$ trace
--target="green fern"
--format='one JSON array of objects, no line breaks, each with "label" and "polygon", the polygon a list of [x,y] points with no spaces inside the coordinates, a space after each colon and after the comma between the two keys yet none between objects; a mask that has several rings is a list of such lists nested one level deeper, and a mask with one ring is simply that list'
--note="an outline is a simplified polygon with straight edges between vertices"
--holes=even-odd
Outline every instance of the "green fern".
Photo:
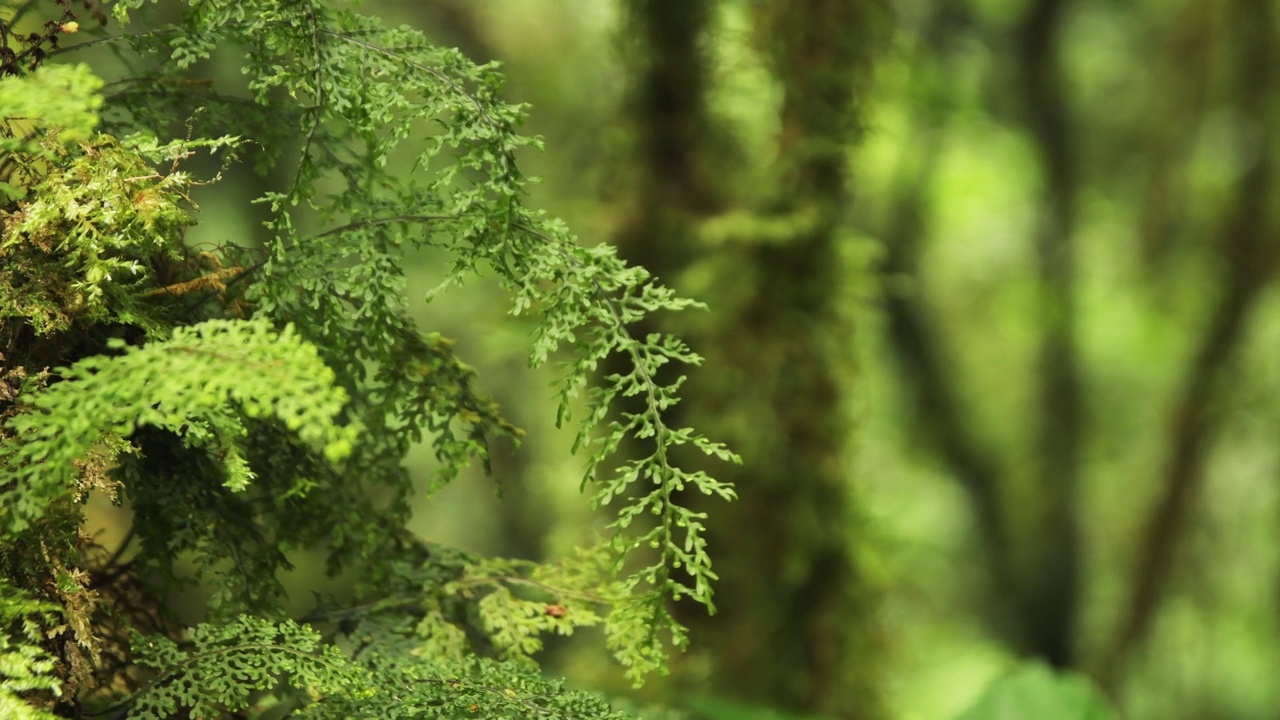
[{"label": "green fern", "polygon": [[248,708],[255,693],[272,690],[285,680],[317,701],[329,696],[368,695],[365,689],[373,685],[371,678],[352,663],[337,647],[325,644],[318,633],[291,621],[274,622],[248,617],[240,617],[226,624],[202,625],[191,630],[188,647],[182,647],[167,638],[154,636],[134,641],[139,665],[156,670],[156,677],[144,691],[130,701],[130,716],[145,720],[164,720],[184,708],[194,719],[213,718]]},{"label": "green fern", "polygon": [[482,659],[395,658],[390,662],[379,656],[366,656],[364,663],[353,661],[311,629],[290,621],[272,622],[243,616],[226,625],[203,625],[193,630],[185,647],[156,636],[138,640],[138,661],[157,672],[155,681],[129,701],[131,719],[164,720],[183,708],[195,719],[213,718],[255,706],[282,705],[298,708],[295,717],[329,720],[451,718],[475,717],[483,709],[483,717],[521,719],[607,720],[624,718],[595,696],[565,688],[562,682],[545,680],[532,670],[518,670]]},{"label": "green fern", "polygon": [[58,611],[57,606],[37,600],[0,578],[0,716],[17,720],[50,720],[55,716],[24,701],[22,695],[41,691],[55,695],[60,693],[60,684],[54,674],[56,660],[41,647],[42,637],[41,628],[52,624]]},{"label": "green fern", "polygon": [[[698,307],[622,261],[609,246],[583,247],[563,224],[527,206],[516,155],[541,143],[518,132],[525,108],[500,100],[501,75],[406,28],[388,28],[340,4],[309,0],[206,0],[185,4],[181,20],[63,48],[108,44],[130,55],[135,74],[104,84],[83,70],[49,66],[0,84],[0,141],[14,159],[0,177],[10,201],[0,206],[0,339],[24,350],[0,361],[0,537],[12,551],[0,554],[0,567],[34,598],[67,577],[65,592],[49,596],[74,622],[76,640],[118,655],[123,667],[150,668],[150,679],[105,669],[50,679],[49,650],[22,644],[14,688],[0,703],[60,688],[93,707],[127,707],[131,717],[221,717],[236,711],[321,718],[474,717],[620,718],[602,700],[542,679],[531,666],[545,635],[598,624],[633,681],[663,669],[668,647],[687,640],[668,603],[686,597],[712,608],[712,571],[700,514],[680,504],[681,490],[733,498],[731,487],[671,462],[672,449],[684,444],[723,461],[738,460],[729,450],[665,419],[683,379],[667,365],[698,365],[701,357],[675,338],[631,331],[649,314]],[[577,413],[577,444],[586,455],[583,481],[596,506],[613,509],[612,535],[592,549],[551,564],[474,557],[409,538],[403,531],[413,487],[401,461],[415,443],[430,442],[441,467],[430,490],[451,482],[470,461],[488,466],[488,442],[522,435],[478,389],[474,372],[439,334],[421,332],[408,317],[403,253],[424,246],[448,250],[453,264],[430,301],[478,273],[493,274],[511,297],[513,313],[537,317],[529,364],[563,363],[558,421]],[[258,199],[270,214],[261,248],[237,243],[196,253],[182,239],[194,219],[188,191],[203,182],[182,169],[185,159],[201,151],[290,170],[288,183]],[[332,570],[358,569],[356,605],[318,608],[306,626],[286,619],[278,574],[296,548],[327,547]],[[95,560],[93,545],[78,539],[79,503],[93,489],[129,496],[139,548],[134,561]],[[140,578],[213,587],[204,625],[120,641],[141,616],[157,626],[163,592]],[[191,66],[231,46],[244,54],[244,88],[191,81]],[[122,0],[113,6],[118,22],[149,14],[146,0]],[[612,459],[628,437],[650,448],[635,460]],[[600,379],[601,364],[615,355],[630,362],[631,370]],[[187,138],[161,140],[156,135],[185,120]],[[87,571],[109,580],[101,597],[88,590]],[[65,92],[57,102],[35,97],[54,83]],[[296,158],[284,154],[301,127],[303,142]]]},{"label": "green fern", "polygon": [[[19,437],[0,446],[0,498],[3,535],[13,536],[25,529],[58,495],[82,488],[75,465],[107,441],[129,437],[139,426],[148,425],[174,433],[186,444],[218,456],[226,474],[224,485],[233,492],[245,489],[254,477],[238,445],[247,432],[242,417],[276,416],[305,441],[322,447],[327,458],[337,462],[350,453],[356,435],[354,426],[340,428],[333,423],[346,400],[344,391],[333,386],[333,372],[321,363],[314,349],[299,341],[290,327],[277,334],[263,322],[211,321],[194,326],[176,328],[170,340],[129,348],[119,339],[109,345],[124,352],[118,357],[93,356],[60,372],[63,381],[31,397],[32,410],[17,416],[9,424]],[[108,445],[114,455],[122,451],[120,445]]]}]

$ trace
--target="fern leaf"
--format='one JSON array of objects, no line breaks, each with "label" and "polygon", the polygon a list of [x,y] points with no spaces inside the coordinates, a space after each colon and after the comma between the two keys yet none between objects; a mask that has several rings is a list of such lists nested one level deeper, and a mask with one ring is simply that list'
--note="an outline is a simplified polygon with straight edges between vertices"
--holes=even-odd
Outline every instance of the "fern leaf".
[{"label": "fern leaf", "polygon": [[351,452],[358,428],[334,423],[347,400],[344,390],[333,385],[334,373],[322,364],[315,349],[301,341],[289,326],[277,333],[265,321],[213,321],[175,330],[171,339],[133,348],[116,341],[120,356],[93,356],[60,371],[63,380],[26,399],[31,409],[16,416],[8,424],[17,436],[0,442],[0,531],[9,536],[24,529],[58,496],[77,493],[78,463],[107,437],[127,438],[138,426],[154,426],[183,437],[190,445],[205,448],[223,458],[227,472],[226,485],[239,490],[253,479],[238,449],[245,433],[242,417],[276,416],[304,441],[320,447],[331,460],[339,460]]}]

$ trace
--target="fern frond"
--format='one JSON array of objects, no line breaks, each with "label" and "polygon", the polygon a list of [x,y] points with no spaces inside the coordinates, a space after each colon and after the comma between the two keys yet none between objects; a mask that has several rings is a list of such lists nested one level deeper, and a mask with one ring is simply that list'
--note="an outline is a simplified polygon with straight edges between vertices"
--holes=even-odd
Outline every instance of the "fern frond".
[{"label": "fern frond", "polygon": [[36,600],[12,585],[4,578],[0,576],[0,717],[16,720],[52,720],[55,716],[51,713],[34,707],[20,696],[34,692],[42,692],[54,696],[59,695],[61,686],[54,673],[56,662],[40,645],[44,635],[43,630],[53,625],[58,608],[52,604]]},{"label": "fern frond", "polygon": [[562,682],[545,680],[534,671],[479,658],[457,659],[367,656],[362,664],[351,659],[309,627],[290,621],[274,622],[243,615],[231,623],[196,626],[183,646],[163,637],[139,638],[135,643],[140,662],[158,673],[149,686],[119,705],[140,720],[164,720],[183,710],[193,718],[215,718],[250,707],[256,698],[272,692],[277,700],[300,706],[292,716],[320,720],[408,720],[482,717],[518,720],[625,720],[626,716],[611,709],[605,700],[587,693],[566,689]]},{"label": "fern frond", "polygon": [[144,425],[177,434],[189,446],[203,448],[220,458],[226,473],[225,485],[232,490],[244,489],[254,478],[240,450],[246,432],[243,418],[275,416],[305,442],[321,447],[330,460],[339,460],[351,452],[358,427],[340,427],[334,422],[346,402],[346,392],[333,385],[334,374],[320,362],[316,349],[301,341],[292,327],[276,332],[266,321],[212,321],[175,330],[170,340],[129,348],[120,340],[111,345],[123,353],[115,357],[93,356],[60,371],[63,380],[26,399],[32,410],[17,415],[8,424],[17,437],[0,442],[0,534],[10,536],[26,528],[57,496],[78,493],[77,462],[108,438],[125,438]]},{"label": "fern frond", "polygon": [[355,700],[342,698],[312,706],[303,716],[320,720],[417,720],[421,718],[448,720],[479,717],[507,720],[627,720],[629,716],[612,708],[608,702],[597,695],[567,688],[562,681],[545,679],[534,670],[477,658],[454,661],[425,658],[379,673],[383,680],[372,697]]},{"label": "fern frond", "polygon": [[285,681],[317,700],[327,697],[367,696],[373,679],[367,673],[355,665],[335,647],[324,644],[316,631],[291,621],[274,622],[242,615],[231,623],[199,625],[189,633],[189,647],[183,647],[163,636],[140,638],[134,642],[139,665],[157,670],[157,677],[134,698],[128,700],[129,717],[144,720],[168,720],[180,710],[187,710],[192,718],[215,718],[247,708],[254,694],[271,690]]}]

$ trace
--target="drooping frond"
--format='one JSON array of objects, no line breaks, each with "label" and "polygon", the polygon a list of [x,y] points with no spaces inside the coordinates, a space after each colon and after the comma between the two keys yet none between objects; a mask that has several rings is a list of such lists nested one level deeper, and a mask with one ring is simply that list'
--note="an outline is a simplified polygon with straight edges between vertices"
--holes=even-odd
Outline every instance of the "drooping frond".
[{"label": "drooping frond", "polygon": [[202,449],[219,458],[225,473],[224,486],[233,491],[245,489],[253,480],[254,472],[246,463],[240,446],[246,434],[244,418],[275,416],[305,442],[318,446],[330,460],[340,460],[351,452],[357,427],[340,427],[333,422],[347,401],[345,391],[333,385],[334,373],[319,361],[318,353],[290,328],[278,333],[262,321],[210,321],[194,326],[177,328],[169,340],[128,348],[121,340],[110,343],[122,355],[89,357],[60,372],[62,380],[30,398],[31,409],[9,422],[17,437],[0,445],[0,498],[3,536],[11,536],[25,529],[57,496],[81,492],[79,466],[96,448],[121,449],[109,440],[126,438],[143,425],[165,430],[181,438],[185,445]]}]

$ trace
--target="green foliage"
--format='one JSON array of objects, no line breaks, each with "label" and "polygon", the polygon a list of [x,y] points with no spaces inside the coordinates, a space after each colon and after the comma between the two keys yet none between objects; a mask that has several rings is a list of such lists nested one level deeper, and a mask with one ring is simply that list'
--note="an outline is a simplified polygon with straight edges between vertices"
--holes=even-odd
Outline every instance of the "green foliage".
[{"label": "green foliage", "polygon": [[1090,682],[1081,676],[1055,674],[1050,668],[1038,663],[1028,663],[995,680],[972,706],[958,716],[955,720],[1016,720],[1022,718],[1043,718],[1047,720],[1115,720],[1116,714]]},{"label": "green foliage", "polygon": [[155,670],[157,676],[131,705],[130,715],[146,720],[159,720],[173,716],[180,708],[188,709],[193,718],[210,718],[248,708],[253,692],[273,689],[284,676],[295,686],[317,697],[358,693],[371,682],[335,647],[324,644],[318,633],[291,621],[275,623],[246,616],[226,624],[202,625],[190,631],[188,650],[163,637],[150,637],[136,641],[137,662]]},{"label": "green foliage", "polygon": [[[23,186],[31,183],[31,179],[39,173],[38,166],[53,160],[65,144],[88,139],[100,121],[98,112],[104,100],[99,93],[103,83],[86,65],[39,67],[29,75],[0,76],[0,108],[6,108],[0,120],[0,197],[18,199],[23,193]],[[56,128],[56,137],[45,133]],[[0,301],[0,309],[10,304]]]},{"label": "green foliage", "polygon": [[390,661],[373,653],[355,661],[307,627],[291,621],[273,622],[242,616],[229,624],[203,625],[192,630],[190,648],[184,649],[163,637],[142,638],[137,651],[140,663],[157,671],[156,679],[130,702],[130,716],[145,720],[164,720],[180,708],[188,708],[192,718],[211,718],[252,707],[304,706],[296,717],[329,720],[472,717],[483,711],[483,717],[518,719],[556,717],[568,720],[607,720],[624,718],[598,698],[541,678],[535,671],[515,669],[482,659],[394,658]]},{"label": "green foliage", "polygon": [[330,720],[361,718],[372,720],[383,718],[467,718],[479,716],[515,720],[532,720],[551,717],[569,720],[621,720],[627,716],[611,709],[610,705],[597,696],[566,688],[561,681],[544,679],[533,670],[512,668],[483,658],[471,658],[460,662],[426,659],[387,671],[388,682],[377,695],[369,698],[339,699],[332,703],[313,706],[305,716]]},{"label": "green foliage", "polygon": [[42,628],[53,624],[58,610],[57,606],[36,600],[11,585],[4,578],[0,578],[0,716],[17,720],[46,720],[54,716],[22,701],[22,694],[36,691],[59,692],[60,685],[54,675],[55,660],[40,647]]},{"label": "green foliage", "polygon": [[[100,121],[98,113],[103,101],[100,93],[103,83],[86,64],[68,65],[39,67],[29,75],[10,76],[0,79],[0,107],[5,108],[5,122],[28,128],[37,127],[60,129],[60,138],[65,142],[86,140]],[[40,146],[28,137],[9,132],[0,138],[0,150],[9,153],[39,153]]]},{"label": "green foliage", "polygon": [[122,340],[113,340],[108,346],[125,351],[118,357],[92,356],[60,371],[61,382],[31,397],[31,410],[15,417],[9,424],[18,437],[2,447],[4,523],[0,528],[7,537],[25,530],[60,493],[86,490],[76,466],[96,450],[110,454],[106,462],[114,462],[118,453],[136,450],[124,440],[145,424],[175,433],[187,447],[202,449],[220,458],[226,476],[223,484],[233,492],[243,491],[255,476],[239,447],[247,432],[243,419],[274,415],[305,442],[320,446],[332,462],[347,457],[357,436],[353,425],[341,429],[332,423],[345,402],[345,392],[333,384],[333,372],[321,363],[314,348],[300,342],[290,326],[278,334],[262,321],[210,321],[194,326],[177,328],[170,339],[128,349]]},{"label": "green foliage", "polygon": [[144,720],[161,720],[186,707],[192,718],[212,718],[251,707],[306,706],[297,716],[325,720],[472,717],[483,710],[485,718],[556,718],[602,720],[625,717],[594,696],[565,688],[562,683],[541,678],[534,670],[514,668],[483,659],[396,655],[389,657],[375,651],[351,658],[308,627],[291,621],[274,622],[242,616],[227,624],[203,625],[193,629],[187,649],[163,637],[139,638],[137,649],[139,663],[156,671],[156,679],[129,702],[131,716]]},{"label": "green foliage", "polygon": [[[167,324],[160,314],[166,312],[144,291],[154,287],[158,260],[178,261],[183,255],[181,232],[193,222],[182,206],[194,181],[189,174],[176,170],[177,161],[204,147],[213,151],[235,142],[232,138],[164,143],[141,135],[121,141],[101,134],[69,148],[65,131],[47,134],[42,153],[30,153],[19,162],[30,183],[31,200],[12,212],[1,213],[0,254],[0,314],[28,322],[38,336],[68,331],[76,322],[132,324],[154,333]],[[159,174],[147,159],[172,158],[176,168],[168,174]]]},{"label": "green foliage", "polygon": [[[0,209],[0,579],[37,604],[0,599],[3,703],[20,703],[35,718],[60,690],[72,705],[128,708],[131,717],[223,717],[235,711],[274,717],[621,717],[601,700],[540,678],[532,661],[545,636],[602,623],[610,647],[635,681],[663,668],[668,647],[687,640],[668,603],[688,597],[711,608],[712,573],[700,514],[678,502],[683,489],[732,499],[731,487],[670,461],[671,448],[685,444],[721,460],[737,460],[727,449],[664,419],[684,378],[668,366],[697,365],[701,358],[671,336],[634,337],[629,328],[653,313],[694,307],[603,246],[583,248],[563,224],[527,206],[516,154],[540,142],[517,132],[525,109],[500,100],[501,75],[404,28],[387,28],[339,3],[214,0],[186,5],[180,22],[95,38],[130,56],[131,74],[105,84],[81,66],[11,67],[0,87],[0,180],[8,198]],[[512,297],[512,312],[538,318],[529,364],[564,360],[558,420],[575,415],[594,504],[615,510],[612,535],[593,548],[549,565],[471,556],[422,542],[402,532],[413,487],[401,461],[414,444],[429,442],[441,467],[431,489],[452,481],[472,459],[486,465],[490,440],[520,437],[443,336],[418,330],[408,316],[402,254],[424,245],[451,251],[453,264],[430,300],[477,274],[493,276]],[[264,194],[266,236],[197,251],[183,241],[194,220],[190,191],[202,183],[184,164],[203,150],[226,166],[244,152],[260,171],[283,168],[288,181]],[[318,607],[306,625],[286,619],[278,571],[288,568],[291,549],[326,548],[332,570],[356,574],[355,607]],[[138,555],[126,563],[81,536],[83,500],[94,490],[130,500]],[[194,582],[212,589],[205,623],[185,633],[166,621],[165,591]],[[191,81],[192,66],[227,49],[243,52],[245,87]],[[114,4],[116,21],[148,18],[150,2],[127,0]],[[611,355],[628,359],[632,370],[600,379],[596,372]],[[612,459],[627,437],[649,444],[647,456]],[[618,412],[619,401],[638,397],[639,411]]]}]

